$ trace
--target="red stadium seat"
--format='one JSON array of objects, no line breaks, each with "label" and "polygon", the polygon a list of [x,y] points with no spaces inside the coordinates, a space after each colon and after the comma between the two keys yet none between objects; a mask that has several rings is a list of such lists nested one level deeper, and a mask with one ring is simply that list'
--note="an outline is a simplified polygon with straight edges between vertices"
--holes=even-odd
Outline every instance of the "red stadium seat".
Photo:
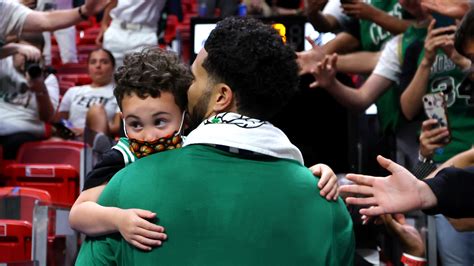
[{"label": "red stadium seat", "polygon": [[18,220],[8,220],[0,219],[0,263],[20,261],[27,261],[31,260],[32,226],[30,222]]},{"label": "red stadium seat", "polygon": [[33,223],[33,211],[36,201],[38,200],[47,204],[51,204],[51,195],[45,190],[27,187],[0,187],[0,206],[3,206],[0,209],[0,219],[9,219],[24,220]]},{"label": "red stadium seat", "polygon": [[84,30],[84,36],[92,36],[97,37],[101,29],[99,28],[101,27],[92,27],[94,28],[89,28]]},{"label": "red stadium seat", "polygon": [[47,191],[51,195],[52,203],[72,206],[79,194],[79,171],[69,164],[25,164],[15,163],[6,167],[5,172],[6,184],[9,186],[17,186],[34,188]]},{"label": "red stadium seat", "polygon": [[67,63],[69,64],[64,64],[60,67],[57,68],[57,71],[58,75],[65,74],[87,74],[88,72],[88,68],[87,64],[81,64],[71,63]]},{"label": "red stadium seat", "polygon": [[59,81],[64,81],[71,82],[75,83],[76,86],[89,84],[92,83],[92,80],[88,74],[57,74]]},{"label": "red stadium seat", "polygon": [[32,188],[10,187],[2,187],[0,190],[0,262],[4,262],[27,261],[31,260],[33,211],[35,206],[35,202],[39,200],[47,204],[51,204],[51,197],[47,191]]},{"label": "red stadium seat", "polygon": [[81,150],[85,148],[84,142],[74,141],[39,141],[37,142],[29,142],[22,145],[19,150],[17,156],[17,163],[44,164],[68,164],[74,167],[78,172],[80,168],[80,156]]},{"label": "red stadium seat", "polygon": [[79,193],[80,178],[83,178],[86,166],[82,159],[81,155],[85,148],[84,143],[75,141],[42,141],[26,143],[19,149],[17,157],[17,163],[11,164],[5,168],[4,178],[7,185],[14,186],[24,186],[47,190],[51,195],[54,203],[69,205],[73,204]]},{"label": "red stadium seat", "polygon": [[95,42],[96,36],[94,35],[84,35],[83,37],[78,39],[78,45],[94,45],[95,47]]}]

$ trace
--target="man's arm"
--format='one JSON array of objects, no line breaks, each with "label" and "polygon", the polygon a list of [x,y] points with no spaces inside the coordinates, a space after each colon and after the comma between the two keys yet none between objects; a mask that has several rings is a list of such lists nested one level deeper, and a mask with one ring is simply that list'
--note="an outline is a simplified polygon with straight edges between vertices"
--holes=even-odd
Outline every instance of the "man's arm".
[{"label": "man's arm", "polygon": [[430,188],[437,199],[437,204],[430,206],[424,206],[425,212],[429,214],[441,213],[449,217],[456,218],[461,218],[474,217],[474,205],[472,202],[472,197],[474,190],[474,168],[471,167],[463,169],[459,168],[450,167],[442,170],[433,178],[423,180]]},{"label": "man's arm", "polygon": [[79,12],[80,11],[85,16],[91,16],[103,10],[103,9],[107,3],[107,0],[86,0],[85,4],[77,8],[65,10],[58,10],[47,12],[33,11],[27,16],[23,26],[23,31],[53,31],[64,28],[74,25],[83,20]]}]

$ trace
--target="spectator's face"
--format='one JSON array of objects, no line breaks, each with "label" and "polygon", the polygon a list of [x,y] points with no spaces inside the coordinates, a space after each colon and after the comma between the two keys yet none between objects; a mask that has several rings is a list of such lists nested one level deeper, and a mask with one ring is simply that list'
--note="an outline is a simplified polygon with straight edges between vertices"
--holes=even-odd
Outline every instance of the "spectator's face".
[{"label": "spectator's face", "polygon": [[124,120],[127,136],[132,139],[143,141],[152,142],[161,138],[170,136],[177,131],[178,131],[182,122],[182,112],[176,103],[173,94],[169,92],[161,92],[160,97],[153,98],[149,96],[143,99],[133,93],[130,95],[125,95],[122,101],[122,116]]},{"label": "spectator's face", "polygon": [[209,77],[207,71],[203,68],[202,64],[204,60],[207,56],[207,52],[203,48],[199,53],[196,58],[191,68],[194,79],[189,89],[187,94],[188,98],[188,109],[190,117],[190,130],[195,129],[203,120],[207,118],[213,113],[212,106],[210,106],[210,102],[212,95],[212,90],[209,83]]},{"label": "spectator's face", "polygon": [[89,74],[93,82],[93,85],[102,86],[109,84],[112,80],[114,69],[112,62],[109,56],[106,52],[102,50],[98,50],[91,53],[89,60],[88,65]]}]

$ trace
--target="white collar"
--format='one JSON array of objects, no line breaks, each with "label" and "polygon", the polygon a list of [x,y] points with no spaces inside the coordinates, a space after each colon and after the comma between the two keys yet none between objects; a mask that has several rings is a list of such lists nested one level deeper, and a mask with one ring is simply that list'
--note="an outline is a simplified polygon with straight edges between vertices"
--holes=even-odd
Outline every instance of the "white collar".
[{"label": "white collar", "polygon": [[274,126],[269,122],[244,116],[236,113],[221,113],[204,121],[194,130],[187,136],[183,146],[195,144],[202,144],[221,145],[250,151],[261,154],[279,158],[295,160],[303,165],[304,163],[302,155],[298,148],[290,142],[286,135],[279,129]]}]

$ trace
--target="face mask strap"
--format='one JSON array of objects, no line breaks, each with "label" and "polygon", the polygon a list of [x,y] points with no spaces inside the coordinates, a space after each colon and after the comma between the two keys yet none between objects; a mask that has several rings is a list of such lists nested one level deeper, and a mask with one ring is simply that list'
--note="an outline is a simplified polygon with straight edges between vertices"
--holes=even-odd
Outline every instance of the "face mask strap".
[{"label": "face mask strap", "polygon": [[174,135],[181,135],[182,133],[182,129],[184,124],[185,114],[186,116],[186,111],[183,111],[182,117],[181,120],[180,126],[176,134]]},{"label": "face mask strap", "polygon": [[123,123],[123,130],[126,137],[129,138],[127,132],[125,123],[125,119],[122,119]]}]

